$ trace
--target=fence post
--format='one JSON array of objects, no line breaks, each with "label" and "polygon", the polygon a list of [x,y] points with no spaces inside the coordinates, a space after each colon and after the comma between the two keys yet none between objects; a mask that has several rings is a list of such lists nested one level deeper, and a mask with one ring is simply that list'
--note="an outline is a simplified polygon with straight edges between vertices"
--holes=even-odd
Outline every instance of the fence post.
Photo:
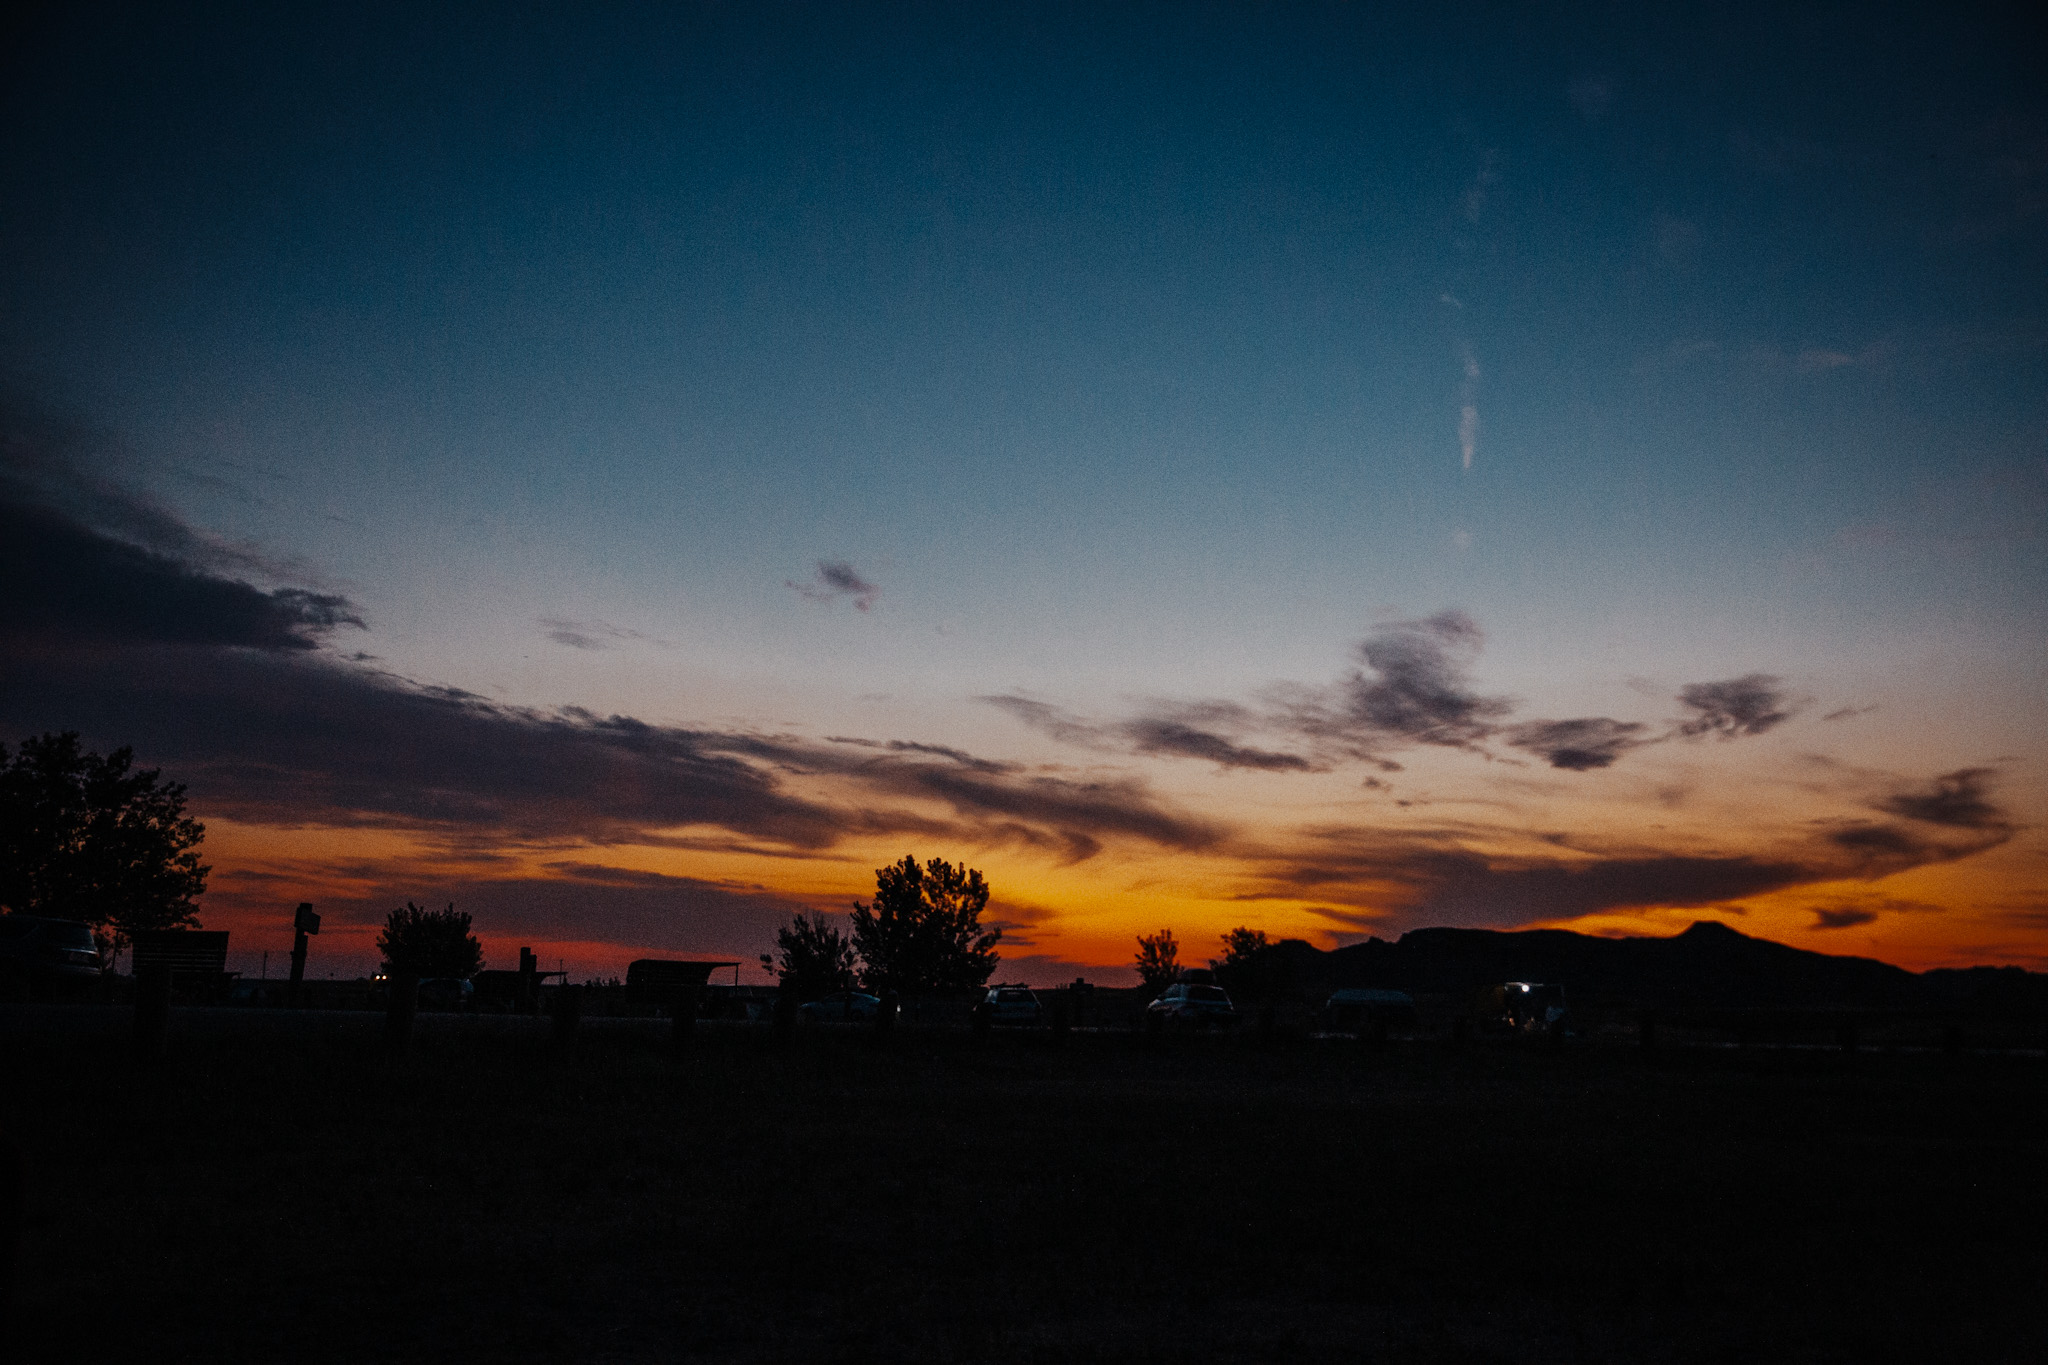
[{"label": "fence post", "polygon": [[1063,990],[1055,993],[1052,1005],[1051,1026],[1051,1033],[1055,1042],[1063,1042],[1067,1038],[1070,1026],[1070,1010],[1067,992]]},{"label": "fence post", "polygon": [[875,1033],[878,1041],[886,1041],[893,1033],[900,1004],[898,993],[890,989],[881,995],[875,1017]]},{"label": "fence post", "polygon": [[1654,1059],[1657,1053],[1658,1045],[1657,1033],[1658,1023],[1657,1015],[1654,1010],[1644,1009],[1639,1016],[1639,1044],[1642,1052],[1646,1058]]}]

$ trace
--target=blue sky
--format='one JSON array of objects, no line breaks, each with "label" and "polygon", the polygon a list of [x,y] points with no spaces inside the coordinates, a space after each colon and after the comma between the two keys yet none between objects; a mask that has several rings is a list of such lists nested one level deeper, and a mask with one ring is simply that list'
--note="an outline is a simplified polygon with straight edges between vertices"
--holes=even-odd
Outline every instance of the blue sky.
[{"label": "blue sky", "polygon": [[[1825,708],[1889,707],[1826,752],[1911,775],[2001,763],[2009,801],[2039,803],[2041,722],[2048,125],[2038,54],[2015,7],[1550,13],[1481,6],[1386,18],[1339,7],[709,8],[207,10],[194,18],[83,8],[45,17],[14,59],[0,159],[0,372],[22,431],[228,549],[245,579],[344,595],[367,626],[326,636],[324,659],[523,706],[934,743],[1055,761],[1038,736],[973,698],[1014,692],[1088,716],[1335,679],[1377,626],[1457,609],[1486,632],[1477,678],[1536,714],[1658,719],[1682,683],[1763,673]],[[873,592],[831,592],[819,565],[840,564]],[[26,690],[14,726],[63,719]],[[1121,774],[1210,799],[1137,761]]]}]

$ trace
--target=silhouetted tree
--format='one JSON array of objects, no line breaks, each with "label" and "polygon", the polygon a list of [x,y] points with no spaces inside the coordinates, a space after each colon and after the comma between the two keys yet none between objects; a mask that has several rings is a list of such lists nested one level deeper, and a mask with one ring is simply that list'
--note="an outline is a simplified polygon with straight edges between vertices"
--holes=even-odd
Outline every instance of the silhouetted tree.
[{"label": "silhouetted tree", "polygon": [[1135,963],[1147,992],[1155,996],[1179,978],[1178,945],[1170,929],[1163,929],[1153,936],[1138,936],[1139,950],[1135,958]]},{"label": "silhouetted tree", "polygon": [[852,941],[821,913],[814,917],[798,913],[790,924],[777,931],[779,962],[768,954],[760,955],[764,967],[778,975],[781,989],[791,993],[800,1001],[810,1001],[839,990],[848,989],[856,982],[855,953]]},{"label": "silhouetted tree", "polygon": [[429,911],[409,902],[402,908],[391,911],[377,940],[386,975],[426,978],[470,978],[482,969],[481,944],[471,931],[472,919],[467,912],[458,912],[452,904],[442,911]]},{"label": "silhouetted tree", "polygon": [[1212,969],[1223,970],[1243,967],[1248,964],[1263,950],[1270,945],[1264,930],[1254,930],[1248,927],[1241,926],[1228,931],[1223,937],[1224,956],[1220,959],[1211,959]]},{"label": "silhouetted tree", "polygon": [[194,851],[204,837],[204,825],[186,816],[184,784],[160,782],[160,769],[133,770],[133,750],[125,746],[103,757],[82,750],[76,731],[28,738],[11,758],[0,743],[0,905],[13,912],[76,920],[92,926],[105,961],[138,930],[177,927],[197,923],[195,898],[204,892],[208,869]]},{"label": "silhouetted tree", "polygon": [[1259,970],[1261,958],[1270,947],[1266,932],[1241,926],[1227,932],[1222,939],[1224,951],[1222,958],[1209,960],[1218,982],[1234,994],[1250,998],[1264,993],[1264,974]]},{"label": "silhouetted tree", "polygon": [[980,871],[934,859],[921,868],[915,858],[907,855],[898,863],[877,870],[877,891],[872,905],[855,902],[852,917],[852,943],[861,960],[861,981],[866,990],[911,993],[977,988],[985,984],[1000,959],[993,950],[1001,935],[1000,929],[983,930],[979,921],[989,899],[989,889]]}]

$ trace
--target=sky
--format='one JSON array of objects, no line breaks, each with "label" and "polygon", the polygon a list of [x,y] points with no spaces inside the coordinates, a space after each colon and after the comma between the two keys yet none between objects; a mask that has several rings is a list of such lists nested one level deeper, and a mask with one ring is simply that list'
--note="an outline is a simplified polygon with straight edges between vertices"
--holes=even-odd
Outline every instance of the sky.
[{"label": "sky", "polygon": [[1667,935],[1703,918],[1799,946],[1923,967],[2048,961],[2048,83],[2022,7],[1436,7],[1416,16],[1349,6],[350,6],[51,7],[10,33],[0,107],[0,741],[68,728],[186,783],[213,870],[201,913],[248,971],[287,952],[294,904],[323,909],[314,973],[366,970],[382,915],[407,900],[470,910],[493,966],[528,946],[589,976],[650,954],[756,957],[797,910],[845,911],[901,855],[971,862],[989,876],[1008,980],[1126,979],[1136,935],[1170,927],[1197,960],[1237,924],[1329,947],[1433,924]]}]

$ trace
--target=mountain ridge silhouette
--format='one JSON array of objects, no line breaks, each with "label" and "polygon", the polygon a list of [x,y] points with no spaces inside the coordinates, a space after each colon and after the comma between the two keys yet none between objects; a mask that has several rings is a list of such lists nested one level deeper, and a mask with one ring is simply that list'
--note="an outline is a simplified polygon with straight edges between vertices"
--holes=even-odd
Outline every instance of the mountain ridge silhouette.
[{"label": "mountain ridge silhouette", "polygon": [[1507,980],[1556,982],[1578,997],[1677,1007],[1754,1008],[1977,1009],[2048,1010],[2048,975],[2013,967],[1980,967],[1914,972],[1870,958],[1819,953],[1748,935],[1717,921],[1699,921],[1670,937],[1605,937],[1553,929],[1511,931],[1434,927],[1411,930],[1392,941],[1375,938],[1327,951],[1295,938],[1270,945],[1268,967],[1303,987],[1378,987],[1436,994],[1465,992]]}]

